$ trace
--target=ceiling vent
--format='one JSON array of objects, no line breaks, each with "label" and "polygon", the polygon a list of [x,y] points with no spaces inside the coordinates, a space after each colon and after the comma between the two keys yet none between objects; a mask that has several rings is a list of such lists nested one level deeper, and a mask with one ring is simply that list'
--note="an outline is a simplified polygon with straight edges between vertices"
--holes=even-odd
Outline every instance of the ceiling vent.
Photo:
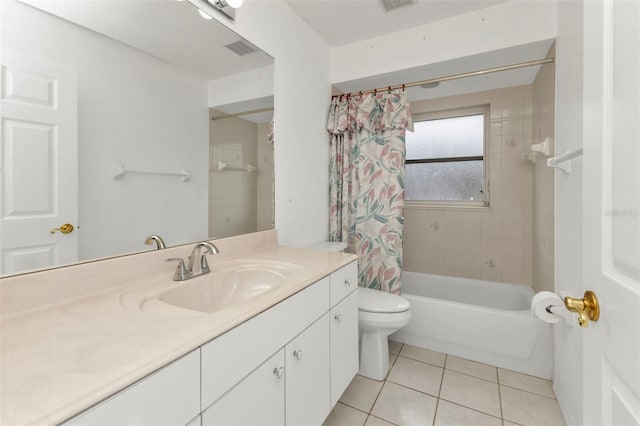
[{"label": "ceiling vent", "polygon": [[225,45],[225,47],[233,52],[238,55],[241,56],[254,52],[258,50],[255,46],[243,40],[239,40],[239,41]]},{"label": "ceiling vent", "polygon": [[386,12],[408,5],[414,3],[414,0],[380,0]]}]

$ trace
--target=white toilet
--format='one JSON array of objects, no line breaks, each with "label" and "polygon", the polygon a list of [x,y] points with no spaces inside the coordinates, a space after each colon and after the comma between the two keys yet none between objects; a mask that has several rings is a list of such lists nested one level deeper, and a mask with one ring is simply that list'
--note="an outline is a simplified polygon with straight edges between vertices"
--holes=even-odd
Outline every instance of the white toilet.
[{"label": "white toilet", "polygon": [[388,336],[408,324],[411,316],[409,301],[397,295],[376,290],[358,287],[359,321],[359,338],[360,368],[358,374],[379,381],[384,379],[388,371],[389,363]]},{"label": "white toilet", "polygon": [[[389,362],[388,336],[408,324],[411,316],[409,301],[397,295],[367,288],[359,287],[358,292],[359,317],[358,321],[359,337],[359,350],[360,368],[358,374],[379,381],[383,380],[388,372]],[[347,249],[347,244],[340,242],[325,242],[312,246],[314,249],[339,252]]]}]

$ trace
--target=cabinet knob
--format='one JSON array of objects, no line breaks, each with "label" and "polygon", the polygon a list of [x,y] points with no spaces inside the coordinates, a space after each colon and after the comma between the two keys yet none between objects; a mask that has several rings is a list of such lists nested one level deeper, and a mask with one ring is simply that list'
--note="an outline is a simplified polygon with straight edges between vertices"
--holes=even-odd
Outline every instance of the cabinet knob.
[{"label": "cabinet knob", "polygon": [[344,282],[345,286],[350,287],[352,282],[351,278],[346,278]]},{"label": "cabinet knob", "polygon": [[278,379],[282,378],[282,377],[284,373],[284,367],[276,367],[275,369],[274,367],[273,373]]},{"label": "cabinet knob", "polygon": [[297,350],[296,349],[293,353],[294,357],[298,360],[301,360],[303,357],[303,350],[301,349]]},{"label": "cabinet knob", "polygon": [[342,315],[340,314],[336,314],[334,317],[335,320],[339,322],[343,321],[342,320]]}]

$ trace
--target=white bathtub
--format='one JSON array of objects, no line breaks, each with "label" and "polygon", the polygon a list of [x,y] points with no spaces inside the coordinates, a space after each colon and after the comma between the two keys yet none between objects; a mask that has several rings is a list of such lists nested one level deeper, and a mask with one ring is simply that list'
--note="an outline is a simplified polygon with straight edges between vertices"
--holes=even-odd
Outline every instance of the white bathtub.
[{"label": "white bathtub", "polygon": [[532,289],[526,286],[410,272],[403,272],[402,295],[410,301],[412,315],[409,325],[389,337],[393,340],[548,379],[552,376],[553,361],[552,354],[552,334],[551,325],[530,317],[530,302],[534,294]]}]

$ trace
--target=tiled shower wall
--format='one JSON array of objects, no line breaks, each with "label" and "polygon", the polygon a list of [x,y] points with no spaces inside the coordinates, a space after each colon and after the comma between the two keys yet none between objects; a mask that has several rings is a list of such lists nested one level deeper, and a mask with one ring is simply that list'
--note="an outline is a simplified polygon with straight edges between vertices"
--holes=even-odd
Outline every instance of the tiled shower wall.
[{"label": "tiled shower wall", "polygon": [[[209,159],[210,163],[209,186],[209,236],[218,238],[255,232],[257,223],[257,189],[256,172],[249,173],[245,171],[229,170],[217,171],[217,161],[223,161],[231,168],[244,168],[249,164],[255,167],[257,158],[257,143],[258,133],[256,124],[241,118],[228,118],[210,122],[210,152]],[[212,115],[219,115],[219,112],[212,111]]]},{"label": "tiled shower wall", "polygon": [[411,104],[412,114],[471,106],[489,104],[491,113],[489,166],[490,204],[489,209],[457,208],[429,208],[405,205],[404,250],[404,270],[410,271],[521,284],[532,285],[532,223],[533,163],[522,158],[522,154],[529,150],[532,140],[532,85],[515,87],[416,102]]}]

